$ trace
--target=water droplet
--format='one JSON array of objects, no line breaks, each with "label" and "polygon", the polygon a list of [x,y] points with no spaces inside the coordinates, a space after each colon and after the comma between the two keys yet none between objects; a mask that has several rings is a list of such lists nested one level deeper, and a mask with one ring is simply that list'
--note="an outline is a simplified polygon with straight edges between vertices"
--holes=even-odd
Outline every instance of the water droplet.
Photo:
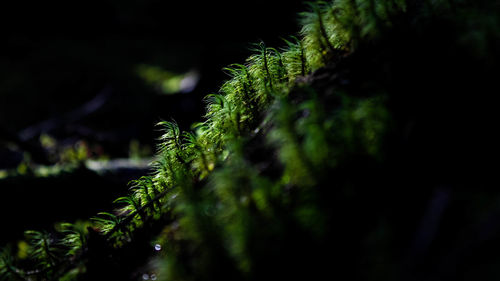
[{"label": "water droplet", "polygon": [[142,279],[145,280],[149,280],[149,275],[145,273],[145,274],[142,275]]},{"label": "water droplet", "polygon": [[155,244],[154,248],[155,248],[156,251],[160,251],[162,247],[161,246],[160,244]]}]

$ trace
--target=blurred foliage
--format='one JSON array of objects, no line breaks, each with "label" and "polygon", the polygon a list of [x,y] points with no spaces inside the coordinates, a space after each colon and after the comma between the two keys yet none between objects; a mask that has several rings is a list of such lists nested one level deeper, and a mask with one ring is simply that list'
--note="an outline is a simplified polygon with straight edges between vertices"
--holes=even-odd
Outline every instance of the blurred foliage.
[{"label": "blurred foliage", "polygon": [[191,92],[196,85],[199,79],[198,75],[195,71],[191,71],[184,74],[177,74],[161,69],[160,67],[147,65],[139,65],[137,68],[138,75],[148,83],[158,89],[159,92],[164,94],[187,93]]},{"label": "blurred foliage", "polygon": [[[450,99],[445,89],[465,91],[448,83],[460,73],[450,61],[458,59],[457,54],[470,66],[485,67],[487,57],[496,58],[495,48],[489,49],[497,37],[487,25],[499,17],[488,11],[486,1],[399,1],[349,0],[311,3],[309,11],[301,14],[302,29],[299,36],[286,41],[284,51],[269,47],[262,42],[254,45],[253,54],[242,64],[234,64],[224,69],[230,76],[218,92],[207,96],[205,121],[193,125],[191,132],[183,132],[175,122],[162,121],[157,125],[162,128],[152,173],[132,182],[129,194],[116,199],[117,208],[111,212],[102,212],[92,219],[91,227],[81,223],[60,225],[59,238],[54,233],[30,231],[26,232],[33,264],[24,265],[5,249],[0,260],[0,276],[5,279],[22,277],[33,267],[39,270],[31,273],[38,280],[65,278],[131,278],[131,270],[113,271],[114,258],[140,269],[138,278],[165,280],[310,280],[347,275],[356,280],[455,280],[448,268],[455,268],[462,251],[451,248],[452,258],[441,248],[451,243],[431,230],[441,214],[433,208],[433,200],[446,204],[448,190],[435,187],[455,183],[458,169],[473,162],[468,157],[455,164],[453,156],[464,143],[454,139],[454,145],[440,139],[449,137],[440,131],[442,123],[453,129],[458,121],[447,123],[448,114],[456,111],[445,109],[451,102],[461,110],[465,104],[458,95]],[[169,76],[157,68],[147,68],[144,75],[153,82],[164,81]],[[434,257],[425,252],[434,238],[441,242]],[[420,273],[419,254],[430,259]],[[469,74],[473,88],[484,77]],[[483,44],[471,48],[469,38],[477,38]],[[455,53],[445,52],[447,44],[460,49]],[[469,194],[457,188],[457,201]],[[449,71],[440,75],[441,82],[434,75],[436,69]],[[470,25],[485,28],[463,33],[461,29],[470,30]],[[415,229],[415,221],[422,220],[422,229]],[[151,250],[134,253],[145,245]],[[480,275],[482,269],[472,268],[471,272]],[[442,39],[443,31],[455,31]],[[436,141],[426,142],[430,132]],[[449,227],[441,229],[447,234],[455,228]],[[140,257],[151,260],[145,267]],[[408,252],[413,241],[416,253]],[[470,272],[468,280],[478,280]],[[78,147],[73,157],[79,160]],[[483,11],[490,16],[477,17]],[[417,50],[422,54],[407,53]]]},{"label": "blurred foliage", "polygon": [[[62,172],[68,172],[74,170],[78,167],[84,165],[89,160],[107,160],[107,155],[103,154],[102,147],[97,144],[91,144],[82,139],[71,143],[60,143],[54,138],[47,134],[41,134],[39,140],[40,145],[45,149],[48,159],[55,164],[51,165],[41,165],[32,160],[30,153],[24,151],[22,160],[15,169],[0,170],[0,178],[23,176],[48,177],[60,174]],[[147,157],[150,153],[147,146],[142,147],[136,140],[133,146],[131,143],[131,156],[138,157]]]}]

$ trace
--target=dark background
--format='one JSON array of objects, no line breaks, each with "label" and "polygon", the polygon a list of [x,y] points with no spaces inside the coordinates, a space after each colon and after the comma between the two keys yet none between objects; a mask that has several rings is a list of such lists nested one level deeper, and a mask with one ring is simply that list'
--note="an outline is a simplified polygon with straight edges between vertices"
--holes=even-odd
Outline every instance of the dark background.
[{"label": "dark background", "polygon": [[[0,56],[0,91],[1,97],[0,118],[2,126],[18,131],[38,121],[67,112],[90,99],[106,86],[111,86],[115,95],[111,104],[117,107],[110,118],[96,118],[100,128],[107,130],[122,126],[133,127],[146,115],[152,114],[159,118],[173,118],[184,125],[200,119],[201,110],[198,103],[200,97],[215,91],[225,77],[220,68],[232,63],[241,62],[249,55],[249,44],[262,40],[271,45],[281,45],[280,38],[297,33],[297,13],[305,8],[301,1],[254,1],[250,4],[216,2],[168,1],[109,1],[55,1],[33,4],[21,1],[2,4],[0,18],[2,49]],[[201,71],[201,83],[193,95],[194,101],[184,101],[189,105],[172,106],[170,101],[150,101],[152,93],[136,75],[135,68],[139,64],[155,65],[171,71],[183,72],[194,68]],[[143,124],[137,124],[143,136],[151,129]]]},{"label": "dark background", "polygon": [[[297,14],[307,8],[302,1],[281,1],[223,2],[105,0],[101,1],[46,1],[42,2],[12,1],[0,3],[0,169],[15,170],[25,159],[26,151],[31,154],[31,164],[55,165],[57,161],[49,161],[39,154],[40,134],[49,134],[61,145],[73,145],[83,140],[89,145],[98,145],[102,153],[113,159],[128,157],[130,140],[138,140],[142,145],[150,146],[152,152],[159,133],[155,125],[158,121],[175,119],[183,129],[188,129],[191,123],[203,120],[204,104],[203,97],[217,91],[224,79],[228,78],[221,69],[232,63],[243,63],[250,53],[251,44],[262,40],[275,47],[284,46],[281,38],[298,33]],[[82,167],[72,172],[66,172],[46,178],[40,178],[29,174],[0,179],[3,202],[0,206],[0,218],[8,230],[1,233],[0,244],[22,235],[22,231],[28,229],[48,229],[55,221],[73,221],[79,218],[87,219],[101,211],[112,209],[112,200],[127,192],[127,182],[145,171],[121,171],[120,175],[99,175]],[[160,95],[156,89],[139,78],[135,69],[142,64],[156,66],[175,73],[182,73],[195,69],[201,76],[195,89],[187,94]],[[89,113],[81,114],[83,105],[100,96],[101,106]],[[33,134],[24,138],[22,132],[29,128]]]}]

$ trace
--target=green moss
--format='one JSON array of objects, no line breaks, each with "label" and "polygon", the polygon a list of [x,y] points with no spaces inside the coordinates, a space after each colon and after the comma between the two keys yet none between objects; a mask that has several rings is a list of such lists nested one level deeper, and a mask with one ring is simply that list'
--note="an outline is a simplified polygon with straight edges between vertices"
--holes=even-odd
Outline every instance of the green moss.
[{"label": "green moss", "polygon": [[[355,187],[370,180],[362,178],[367,175],[352,175],[352,165],[371,176],[370,171],[386,158],[386,138],[394,124],[386,85],[351,84],[343,78],[356,76],[342,73],[352,70],[335,64],[346,61],[389,37],[395,24],[392,20],[406,17],[409,22],[420,20],[420,16],[433,18],[422,12],[409,16],[406,1],[341,0],[332,2],[313,2],[308,12],[301,14],[302,27],[299,37],[285,40],[286,47],[281,51],[261,43],[255,45],[254,52],[243,64],[235,64],[224,69],[230,76],[217,93],[206,96],[207,108],[204,122],[193,125],[191,132],[181,132],[175,122],[159,122],[164,134],[160,137],[152,174],[132,182],[129,195],[116,199],[118,206],[114,212],[101,212],[93,220],[93,227],[100,233],[111,248],[123,248],[144,229],[164,228],[156,239],[165,253],[158,255],[151,269],[161,280],[258,280],[280,277],[305,277],[310,269],[313,275],[328,272],[328,263],[319,258],[322,249],[347,252],[337,239],[345,238],[343,231],[335,229],[338,212],[358,211],[343,203],[362,193]],[[80,254],[88,234],[76,225],[64,226],[63,238],[55,241],[64,242],[68,254],[78,263],[58,263],[63,255],[54,249],[46,233],[30,232],[35,258],[46,268],[61,267],[50,273],[70,278],[84,272],[85,261]],[[139,71],[148,81],[157,82],[169,76],[157,69],[143,67]],[[381,240],[379,232],[388,231],[384,224],[375,231],[368,231],[367,244]],[[2,259],[0,274],[12,276],[12,260]],[[455,5],[453,1],[435,1],[434,9],[445,9],[441,3]],[[395,262],[388,253],[382,253],[380,259],[387,263]],[[78,160],[82,151],[75,151]]]}]

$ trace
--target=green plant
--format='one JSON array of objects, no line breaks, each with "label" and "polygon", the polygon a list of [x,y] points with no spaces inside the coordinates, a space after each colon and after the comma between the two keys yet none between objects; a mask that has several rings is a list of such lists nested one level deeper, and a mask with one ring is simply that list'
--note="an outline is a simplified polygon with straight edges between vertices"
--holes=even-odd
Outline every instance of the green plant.
[{"label": "green plant", "polygon": [[15,266],[14,261],[14,257],[9,248],[4,248],[0,254],[0,280],[25,280],[25,277],[23,272]]},{"label": "green plant", "polygon": [[[364,280],[397,279],[389,273],[388,264],[400,264],[395,254],[389,250],[376,253],[386,264],[358,260],[357,256],[365,254],[371,258],[378,242],[386,243],[391,251],[398,246],[377,233],[384,232],[390,237],[396,227],[386,224],[393,214],[375,206],[370,196],[392,205],[392,200],[383,200],[394,183],[381,179],[374,171],[392,172],[397,163],[386,166],[386,158],[395,157],[387,151],[389,135],[404,135],[393,121],[399,113],[393,106],[400,103],[402,87],[392,77],[407,78],[397,72],[411,67],[401,67],[400,51],[390,44],[401,44],[391,36],[409,33],[418,37],[414,41],[436,39],[415,27],[422,17],[430,22],[438,15],[437,10],[446,11],[456,1],[414,1],[412,12],[407,11],[407,1],[340,0],[332,2],[312,2],[308,12],[301,14],[302,29],[299,36],[285,41],[286,47],[281,50],[267,46],[262,42],[254,46],[253,53],[244,64],[234,64],[224,69],[229,75],[229,80],[223,83],[218,93],[208,95],[205,121],[193,125],[190,132],[182,132],[175,122],[162,121],[158,124],[162,130],[152,174],[131,182],[130,193],[114,201],[121,206],[114,212],[102,212],[92,219],[94,228],[98,229],[112,249],[122,249],[149,230],[163,228],[156,238],[162,251],[156,258],[152,269],[163,280],[207,280],[318,279],[323,274],[332,274],[330,268],[337,263],[363,265],[366,271],[354,276]],[[63,255],[59,246],[67,250],[66,255],[77,259],[88,243],[86,228],[63,224],[62,229],[63,238],[58,239],[47,233],[29,232],[35,258],[45,270],[55,268]],[[14,266],[15,261],[7,255],[0,259],[0,274],[15,278],[23,276]],[[320,256],[325,253],[335,257],[325,261]],[[60,272],[67,272],[76,266],[69,266]],[[351,215],[356,223],[349,221]]]},{"label": "green plant", "polygon": [[60,244],[58,240],[51,234],[47,232],[43,231],[42,232],[38,231],[29,230],[25,231],[25,235],[29,244],[31,249],[30,254],[33,259],[38,262],[38,267],[43,270],[47,271],[50,276],[51,274],[51,270],[61,261],[62,257],[62,249]]},{"label": "green plant", "polygon": [[111,213],[107,212],[102,212],[98,213],[99,217],[93,217],[92,220],[95,224],[98,229],[103,233],[106,234],[111,231],[116,227],[122,226],[121,225],[121,221],[122,223],[121,217]]},{"label": "green plant", "polygon": [[75,256],[85,249],[87,245],[87,238],[88,232],[87,228],[91,224],[88,222],[78,221],[73,224],[71,223],[62,223],[58,225],[57,229],[63,236],[60,240],[60,244],[67,249],[66,256],[72,257]]}]

